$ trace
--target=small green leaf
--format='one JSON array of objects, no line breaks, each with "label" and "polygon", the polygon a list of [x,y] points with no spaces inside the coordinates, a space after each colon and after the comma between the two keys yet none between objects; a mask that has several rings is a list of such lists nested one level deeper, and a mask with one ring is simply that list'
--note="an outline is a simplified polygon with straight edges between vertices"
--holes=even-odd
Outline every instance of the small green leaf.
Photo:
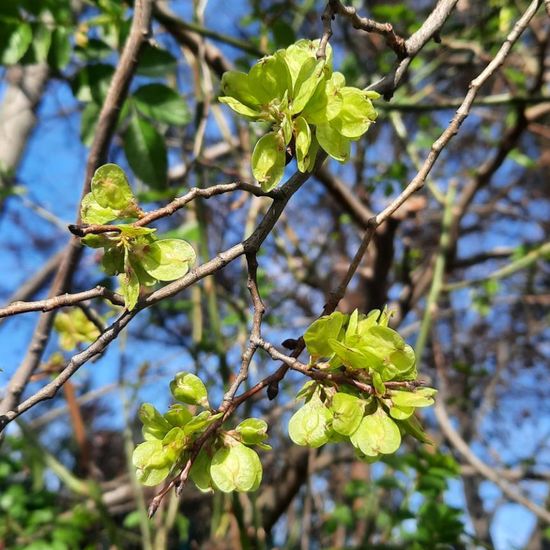
[{"label": "small green leaf", "polygon": [[269,191],[276,187],[279,182],[283,177],[285,165],[285,149],[284,142],[280,135],[273,133],[268,133],[259,140],[254,149],[252,157],[252,168],[254,176],[260,184],[264,191]]},{"label": "small green leaf", "polygon": [[295,141],[296,145],[296,157],[298,169],[302,172],[307,172],[309,157],[307,156],[311,145],[311,132],[308,124],[303,117],[298,117],[295,121],[295,125],[296,137]]},{"label": "small green leaf", "polygon": [[[249,78],[248,74],[237,71],[228,71],[222,76],[221,85],[221,89],[224,95],[228,96],[257,114],[259,114],[260,109],[259,108],[260,103],[254,94],[250,87]],[[221,102],[227,103],[225,100]]]},{"label": "small green leaf", "polygon": [[118,217],[118,211],[108,207],[103,207],[98,204],[91,192],[84,196],[81,203],[81,217],[83,222],[89,224],[104,224],[114,220]]},{"label": "small green leaf", "polygon": [[364,402],[359,398],[349,394],[338,392],[332,397],[331,409],[333,416],[332,428],[338,433],[345,436],[349,436],[355,432],[362,420],[365,408]]},{"label": "small green leaf", "polygon": [[348,161],[350,154],[350,140],[333,128],[330,123],[324,123],[317,126],[316,132],[316,136],[320,146],[324,150],[333,158],[338,161],[343,162]]},{"label": "small green leaf", "polygon": [[133,453],[132,459],[133,463],[136,468],[136,476],[141,483],[147,486],[153,486],[162,482],[168,475],[171,469],[172,465],[168,459],[164,455],[162,442],[158,440],[151,440],[143,443],[137,446]]},{"label": "small green leaf", "polygon": [[228,96],[224,96],[218,98],[220,102],[227,105],[234,111],[255,121],[261,114],[261,113],[247,106],[236,99],[232,97]]},{"label": "small green leaf", "polygon": [[326,123],[334,119],[339,114],[343,104],[343,98],[341,92],[342,87],[345,85],[345,77],[340,73],[335,71],[330,79],[319,85],[316,89],[314,94],[306,106],[302,114],[308,121],[316,125]]},{"label": "small green leaf", "polygon": [[301,39],[284,50],[284,57],[290,72],[292,80],[292,86],[294,87],[301,69],[305,62],[310,59],[316,59],[316,50],[311,41],[305,39]]},{"label": "small green leaf", "polygon": [[288,66],[285,61],[283,54],[278,52],[274,55],[264,57],[253,66],[249,73],[249,86],[250,90],[258,101],[262,104],[267,104],[274,98],[282,99],[285,94],[292,86],[292,80]]},{"label": "small green leaf", "polygon": [[424,394],[420,391],[410,391],[392,390],[390,393],[390,397],[394,405],[401,407],[424,407],[432,405],[434,401],[432,397]]},{"label": "small green leaf", "polygon": [[413,414],[410,417],[404,420],[397,420],[398,424],[410,435],[421,442],[429,444],[433,444],[432,440],[427,436],[417,418]]},{"label": "small green leaf", "polygon": [[373,414],[365,416],[361,422],[358,429],[351,435],[350,440],[354,446],[358,448],[362,453],[368,456],[375,456],[379,454],[392,454],[399,448],[401,441],[401,436],[399,428],[395,422],[379,407]]},{"label": "small green leaf", "polygon": [[322,357],[328,358],[333,355],[334,351],[328,343],[328,338],[339,338],[341,330],[347,316],[339,312],[335,312],[328,316],[324,316],[316,320],[309,326],[304,335],[304,339],[307,349],[313,360]]},{"label": "small green leaf", "polygon": [[152,83],[140,87],[134,92],[133,97],[136,106],[139,111],[145,115],[157,121],[175,125],[184,125],[190,122],[191,118],[191,114],[186,104],[181,96],[174,90],[160,83]]},{"label": "small green leaf", "polygon": [[166,420],[173,426],[182,428],[188,424],[193,417],[192,413],[188,409],[182,405],[178,404],[174,404],[170,406],[169,411],[163,415]]},{"label": "small green leaf", "polygon": [[183,430],[186,435],[190,435],[200,431],[206,427],[210,425],[223,416],[223,413],[218,413],[214,415],[209,411],[202,411],[201,413],[195,416],[184,426]]},{"label": "small green leaf", "polygon": [[298,410],[291,418],[288,425],[289,435],[293,442],[299,445],[317,448],[327,443],[329,436],[328,424],[332,417],[331,413],[320,400],[318,396],[313,396],[311,400]]},{"label": "small green leaf", "polygon": [[241,437],[243,443],[247,445],[255,445],[264,441],[267,437],[267,433],[268,425],[264,420],[256,418],[248,418],[243,421],[236,427],[236,431]]},{"label": "small green leaf", "polygon": [[256,452],[242,444],[238,444],[230,447],[225,447],[217,451],[213,456],[210,469],[212,480],[216,487],[223,492],[230,492],[234,491],[245,492],[257,490],[261,481],[262,473],[262,468],[260,460]]},{"label": "small green leaf", "polygon": [[116,210],[123,210],[127,208],[134,198],[131,188],[124,172],[117,164],[105,164],[97,169],[92,178],[91,185],[91,192],[96,202],[103,208],[108,208]]},{"label": "small green leaf", "polygon": [[150,44],[146,42],[143,46],[140,52],[138,64],[136,72],[141,75],[152,77],[161,77],[165,79],[166,75],[176,70],[177,66],[177,59],[168,51]]},{"label": "small green leaf", "polygon": [[352,139],[357,139],[365,133],[376,118],[377,114],[369,99],[366,98],[365,93],[356,88],[349,87],[345,87],[340,90],[343,99],[343,103],[340,112],[331,122],[331,126],[341,134],[346,137]]},{"label": "small green leaf", "polygon": [[47,60],[48,54],[52,40],[52,32],[48,27],[48,26],[42,23],[37,23],[33,25],[33,31],[32,50],[34,54],[34,60],[38,63],[43,63]]},{"label": "small green leaf", "polygon": [[391,417],[397,420],[405,420],[411,416],[414,413],[415,409],[414,407],[399,406],[392,406],[389,411]]},{"label": "small green leaf", "polygon": [[207,391],[205,386],[201,379],[192,373],[183,372],[179,372],[170,383],[170,390],[175,399],[184,403],[194,405],[200,405],[206,408],[210,408],[207,397]]},{"label": "small green leaf", "polygon": [[86,65],[76,73],[71,83],[71,87],[76,98],[81,101],[87,102],[92,101],[99,105],[101,105],[105,99],[114,72],[114,68],[111,64],[98,63]]},{"label": "small green leaf", "polygon": [[119,275],[120,289],[125,301],[125,306],[129,311],[133,310],[138,301],[140,289],[139,280],[129,260],[125,257],[124,266],[124,272]]},{"label": "small green leaf", "polygon": [[52,32],[51,42],[47,57],[49,66],[55,69],[60,70],[64,69],[69,63],[71,56],[72,48],[70,40],[70,34],[69,29],[61,26],[55,28]]},{"label": "small green leaf", "polygon": [[0,63],[4,65],[12,65],[17,63],[23,56],[31,44],[33,38],[31,26],[25,22],[19,22],[15,25],[4,25],[2,33],[6,33],[2,38],[3,48],[0,59]]},{"label": "small green leaf", "polygon": [[122,273],[124,270],[124,257],[125,255],[123,249],[115,246],[106,249],[103,256],[102,261],[102,266],[107,275],[113,276]]},{"label": "small green leaf", "polygon": [[139,418],[143,425],[142,431],[144,438],[148,440],[155,439],[162,440],[173,427],[158,411],[154,406],[148,403],[141,404],[138,414]]},{"label": "small green leaf", "polygon": [[212,490],[212,479],[210,473],[210,469],[212,461],[210,455],[202,448],[192,466],[189,475],[192,480],[200,491],[204,492]]},{"label": "small green leaf", "polygon": [[130,119],[130,123],[123,137],[124,146],[124,150],[129,163],[136,176],[146,183],[155,188],[163,188],[166,183],[168,161],[166,147],[163,138],[151,124],[145,120],[134,114]]},{"label": "small green leaf", "polygon": [[148,250],[140,259],[140,264],[147,273],[152,277],[158,280],[165,281],[170,281],[180,278],[188,272],[190,267],[196,260],[196,255],[194,250],[188,242],[177,239],[164,239],[153,242],[148,246]]},{"label": "small green leaf", "polygon": [[308,58],[301,67],[294,87],[293,96],[291,103],[291,113],[296,114],[301,112],[313,96],[324,75],[323,70],[325,64],[324,60],[317,60],[314,58]]}]

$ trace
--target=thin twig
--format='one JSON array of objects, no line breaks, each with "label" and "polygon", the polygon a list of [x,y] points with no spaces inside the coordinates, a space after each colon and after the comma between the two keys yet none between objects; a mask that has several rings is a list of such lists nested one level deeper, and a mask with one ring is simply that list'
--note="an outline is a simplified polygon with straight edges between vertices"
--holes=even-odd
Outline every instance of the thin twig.
[{"label": "thin twig", "polygon": [[[220,184],[205,188],[193,187],[184,195],[175,199],[163,207],[150,212],[144,215],[137,221],[128,225],[132,227],[144,227],[155,221],[173,214],[198,197],[206,199],[222,194],[238,191],[245,191],[259,197],[264,197],[275,198],[280,195],[280,190],[276,189],[268,192],[263,191],[259,186],[243,182],[234,182],[236,183]],[[89,234],[98,234],[110,232],[120,232],[120,228],[115,225],[108,225],[91,224],[87,225],[73,225],[69,226],[69,230],[74,234],[80,237],[83,237]]]},{"label": "thin twig", "polygon": [[223,400],[220,410],[224,410],[233,399],[240,386],[248,377],[248,373],[250,364],[258,346],[257,342],[261,336],[261,324],[263,316],[265,312],[265,308],[260,295],[257,282],[257,271],[258,265],[255,253],[246,255],[247,263],[247,270],[248,274],[247,283],[247,287],[251,296],[253,307],[253,322],[249,340],[249,344],[242,356],[241,366],[237,376],[232,384],[225,394]]},{"label": "thin twig", "polygon": [[408,55],[407,48],[407,42],[400,36],[395,33],[393,26],[389,23],[381,23],[368,18],[359,16],[355,7],[351,6],[344,6],[340,0],[329,0],[329,4],[333,13],[340,15],[349,19],[354,28],[370,33],[374,33],[382,35],[385,39],[387,44],[396,54],[399,60],[403,59]]},{"label": "thin twig", "polygon": [[440,154],[450,141],[457,133],[469,113],[476,95],[481,87],[495,72],[502,64],[509,53],[511,48],[528,25],[543,0],[534,0],[523,15],[516,23],[497,53],[494,58],[477,77],[470,82],[469,90],[452,120],[442,134],[433,144],[429,153],[417,174],[411,181],[400,195],[393,200],[387,207],[372,220],[373,225],[378,226],[396,211],[409,197],[422,188],[428,175]]},{"label": "thin twig", "polygon": [[101,286],[97,286],[92,289],[77,293],[71,294],[65,294],[46,299],[30,302],[14,302],[3,308],[0,308],[0,318],[8,317],[17,314],[35,311],[49,311],[63,307],[74,305],[95,298],[104,298],[108,300],[113,304],[123,306],[124,304],[124,298],[118,294],[107,289]]}]

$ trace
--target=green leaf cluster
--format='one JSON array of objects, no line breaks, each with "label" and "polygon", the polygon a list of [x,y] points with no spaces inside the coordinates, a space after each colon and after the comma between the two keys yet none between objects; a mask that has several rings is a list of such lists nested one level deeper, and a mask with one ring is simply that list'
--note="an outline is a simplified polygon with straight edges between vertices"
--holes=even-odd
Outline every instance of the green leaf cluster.
[{"label": "green leaf cluster", "polygon": [[0,7],[0,65],[6,65],[46,63],[55,70],[63,69],[70,61],[71,48],[69,27],[72,23],[72,13],[70,3],[66,0],[35,2],[31,0],[23,0],[16,2],[10,1],[2,3]]},{"label": "green leaf cluster", "polygon": [[99,330],[93,322],[88,319],[83,311],[79,308],[71,308],[68,310],[57,314],[54,321],[54,329],[58,332],[60,347],[64,350],[68,351],[72,350],[82,343],[89,343],[95,341],[100,334]]},{"label": "green leaf cluster", "polygon": [[[388,324],[390,316],[387,311],[374,310],[367,315],[359,314],[357,310],[350,315],[337,312],[319,319],[310,326],[304,335],[307,350],[311,356],[311,366],[322,371],[348,375],[350,382],[337,385],[327,380],[309,381],[296,396],[307,401],[292,417],[289,423],[289,435],[296,444],[317,448],[327,443],[348,440],[355,448],[360,457],[368,461],[376,460],[381,455],[392,454],[400,447],[402,436],[407,433],[424,443],[429,441],[414,414],[416,408],[432,405],[436,390],[426,387],[412,389],[405,383],[415,381],[417,377],[414,351]],[[371,391],[367,394],[362,394],[351,380],[370,385]],[[387,388],[385,382],[404,382],[403,386]]]},{"label": "green leaf cluster", "polygon": [[[124,297],[127,309],[132,310],[135,306],[139,297],[141,287],[150,287],[161,281],[171,281],[184,276],[196,259],[196,255],[190,244],[181,239],[158,239],[155,234],[155,229],[133,226],[126,223],[119,223],[114,226],[119,232],[111,232],[99,234],[89,234],[81,239],[84,244],[93,248],[103,248],[102,268],[109,275],[118,275],[121,291]],[[125,222],[134,221],[143,215],[123,170],[115,164],[106,164],[97,169],[91,183],[91,191],[83,198],[81,206],[81,218],[85,224],[104,224],[118,220]]]},{"label": "green leaf cluster", "polygon": [[[143,427],[142,431],[145,441],[137,446],[133,454],[133,463],[137,470],[137,478],[145,485],[155,485],[162,482],[172,471],[182,466],[191,457],[196,440],[215,422],[222,417],[224,413],[214,413],[210,407],[205,385],[196,375],[186,372],[178,372],[170,384],[170,390],[177,403],[172,405],[166,414],[162,414],[151,404],[142,404],[139,414]],[[190,477],[201,491],[219,490],[223,492],[246,492],[258,490],[262,478],[262,466],[258,455],[252,446],[262,449],[272,448],[265,443],[268,427],[265,421],[255,418],[247,418],[234,429],[228,431],[218,430],[212,438],[203,445],[190,470]]]},{"label": "green leaf cluster", "polygon": [[258,61],[249,72],[229,71],[223,75],[221,85],[223,95],[218,100],[249,120],[269,122],[272,130],[258,141],[252,154],[252,168],[254,176],[266,191],[273,189],[282,178],[286,162],[286,154],[289,149],[295,155],[299,172],[308,172],[313,169],[318,149],[323,149],[331,157],[341,162],[349,159],[351,142],[359,139],[378,116],[370,100],[380,97],[377,93],[346,86],[344,74],[332,70],[332,50],[327,44],[326,59],[317,59],[316,54],[319,41],[300,40],[290,46]]}]

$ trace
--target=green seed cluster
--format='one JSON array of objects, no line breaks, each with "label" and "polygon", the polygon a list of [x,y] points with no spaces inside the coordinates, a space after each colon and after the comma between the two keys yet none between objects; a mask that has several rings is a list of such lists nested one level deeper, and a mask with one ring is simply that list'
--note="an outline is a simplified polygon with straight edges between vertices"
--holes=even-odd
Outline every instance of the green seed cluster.
[{"label": "green seed cluster", "polygon": [[260,60],[253,66],[248,74],[231,70],[223,75],[221,86],[224,95],[218,99],[241,115],[253,121],[266,121],[272,125],[272,131],[261,138],[255,146],[252,157],[252,168],[254,176],[266,191],[273,189],[282,178],[286,162],[286,153],[289,146],[295,155],[299,172],[307,172],[312,170],[319,148],[338,161],[344,162],[349,159],[351,142],[360,138],[378,116],[370,100],[380,97],[377,93],[346,86],[344,74],[332,70],[332,50],[327,44],[326,59],[317,59],[318,41],[300,40],[294,44]]}]

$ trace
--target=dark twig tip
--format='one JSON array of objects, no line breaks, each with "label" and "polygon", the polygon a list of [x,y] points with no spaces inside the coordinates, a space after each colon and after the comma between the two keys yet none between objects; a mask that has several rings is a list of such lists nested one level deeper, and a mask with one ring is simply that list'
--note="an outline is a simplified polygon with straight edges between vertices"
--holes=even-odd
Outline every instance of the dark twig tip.
[{"label": "dark twig tip", "polygon": [[83,237],[85,234],[82,228],[86,226],[80,226],[73,224],[69,224],[68,227],[69,231],[74,235],[79,237]]}]

